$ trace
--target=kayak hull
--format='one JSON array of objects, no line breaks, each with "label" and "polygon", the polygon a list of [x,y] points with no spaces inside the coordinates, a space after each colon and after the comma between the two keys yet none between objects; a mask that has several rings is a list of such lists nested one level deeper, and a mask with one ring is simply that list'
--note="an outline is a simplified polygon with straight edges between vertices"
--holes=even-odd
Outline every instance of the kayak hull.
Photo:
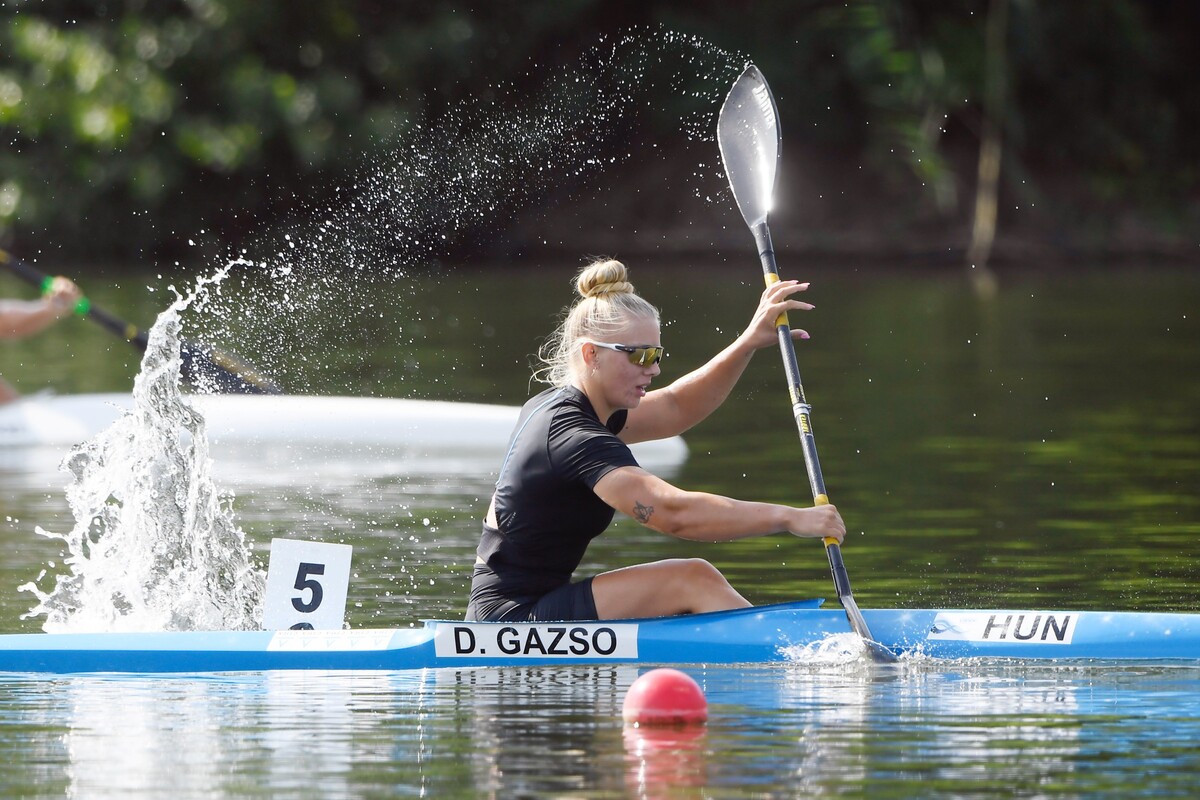
[{"label": "kayak hull", "polygon": [[[636,620],[550,623],[473,623],[431,620],[411,628],[319,631],[85,633],[0,635],[0,673],[195,673],[279,670],[398,670],[612,663],[665,664],[723,664],[804,661],[804,650],[830,642],[854,643],[844,612],[812,600],[700,615]],[[901,656],[943,659],[986,658],[1050,660],[1200,660],[1200,614],[1022,610],[887,610],[862,611],[875,640]]]}]

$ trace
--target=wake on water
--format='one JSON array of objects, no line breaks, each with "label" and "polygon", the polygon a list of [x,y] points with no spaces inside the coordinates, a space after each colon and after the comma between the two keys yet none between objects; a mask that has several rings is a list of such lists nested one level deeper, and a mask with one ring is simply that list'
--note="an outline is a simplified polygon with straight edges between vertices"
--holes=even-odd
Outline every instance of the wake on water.
[{"label": "wake on water", "polygon": [[870,663],[868,650],[862,638],[857,633],[840,633],[829,635],[822,639],[810,643],[793,645],[783,648],[782,654],[789,664],[813,667],[826,667]]},{"label": "wake on water", "polygon": [[243,531],[234,523],[232,511],[214,486],[204,420],[185,400],[179,389],[181,312],[195,299],[196,293],[180,298],[155,321],[133,391],[134,407],[94,439],[72,449],[62,464],[73,478],[65,493],[76,522],[69,534],[56,534],[37,527],[38,534],[63,541],[68,553],[63,563],[71,572],[58,576],[52,589],[45,593],[32,582],[19,587],[36,595],[38,603],[24,618],[45,616],[45,632],[259,629],[265,576],[254,562]]}]

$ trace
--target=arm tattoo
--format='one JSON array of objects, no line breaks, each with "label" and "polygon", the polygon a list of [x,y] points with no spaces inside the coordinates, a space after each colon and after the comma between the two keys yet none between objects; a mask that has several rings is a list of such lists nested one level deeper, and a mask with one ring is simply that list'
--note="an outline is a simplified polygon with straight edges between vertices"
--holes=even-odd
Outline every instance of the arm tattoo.
[{"label": "arm tattoo", "polygon": [[635,500],[633,511],[633,515],[636,520],[643,524],[647,524],[654,511],[654,507],[645,505]]}]

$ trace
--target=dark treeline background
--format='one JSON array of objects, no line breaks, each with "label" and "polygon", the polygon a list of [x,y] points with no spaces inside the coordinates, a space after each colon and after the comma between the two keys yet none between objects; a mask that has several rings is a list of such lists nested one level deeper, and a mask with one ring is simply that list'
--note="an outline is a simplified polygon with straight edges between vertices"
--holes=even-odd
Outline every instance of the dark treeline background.
[{"label": "dark treeline background", "polygon": [[[570,0],[465,3],[448,0],[304,0],[276,2],[241,0],[0,0],[0,243],[28,256],[145,262],[188,254],[188,242],[205,236],[237,249],[278,221],[323,205],[354,183],[365,162],[412,126],[441,118],[461,104],[535,99],[558,69],[567,70],[604,37],[671,31],[759,64],[779,100],[785,135],[785,166],[800,234],[788,243],[827,253],[987,262],[1036,254],[1087,259],[1154,255],[1194,261],[1200,244],[1200,107],[1193,82],[1200,73],[1200,4],[1189,0],[854,0],[661,0],[640,3]],[[640,136],[604,143],[623,154],[603,180],[636,196],[695,168],[694,156],[639,152],[638,141],[671,142],[691,109],[679,99],[656,106]],[[520,255],[526,239],[555,227],[555,209],[542,209],[535,225],[496,215],[485,230],[448,240],[447,253]],[[617,237],[625,250],[671,238],[653,230],[653,214],[636,204],[602,203],[586,209],[595,229]],[[713,231],[674,242],[674,250],[719,246],[729,238],[726,202],[721,211],[689,220]],[[571,241],[580,250],[611,248],[599,232],[595,241]],[[696,98],[712,113],[712,91]],[[645,237],[619,237],[623,225]]]}]

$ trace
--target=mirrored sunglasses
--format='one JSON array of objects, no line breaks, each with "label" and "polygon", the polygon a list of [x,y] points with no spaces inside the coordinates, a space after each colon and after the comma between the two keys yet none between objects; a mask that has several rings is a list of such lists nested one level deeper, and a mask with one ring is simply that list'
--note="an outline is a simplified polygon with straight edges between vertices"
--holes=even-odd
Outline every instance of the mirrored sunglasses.
[{"label": "mirrored sunglasses", "polygon": [[665,353],[663,346],[634,346],[621,344],[597,342],[590,342],[595,346],[626,353],[630,362],[641,367],[648,367],[660,362]]}]

